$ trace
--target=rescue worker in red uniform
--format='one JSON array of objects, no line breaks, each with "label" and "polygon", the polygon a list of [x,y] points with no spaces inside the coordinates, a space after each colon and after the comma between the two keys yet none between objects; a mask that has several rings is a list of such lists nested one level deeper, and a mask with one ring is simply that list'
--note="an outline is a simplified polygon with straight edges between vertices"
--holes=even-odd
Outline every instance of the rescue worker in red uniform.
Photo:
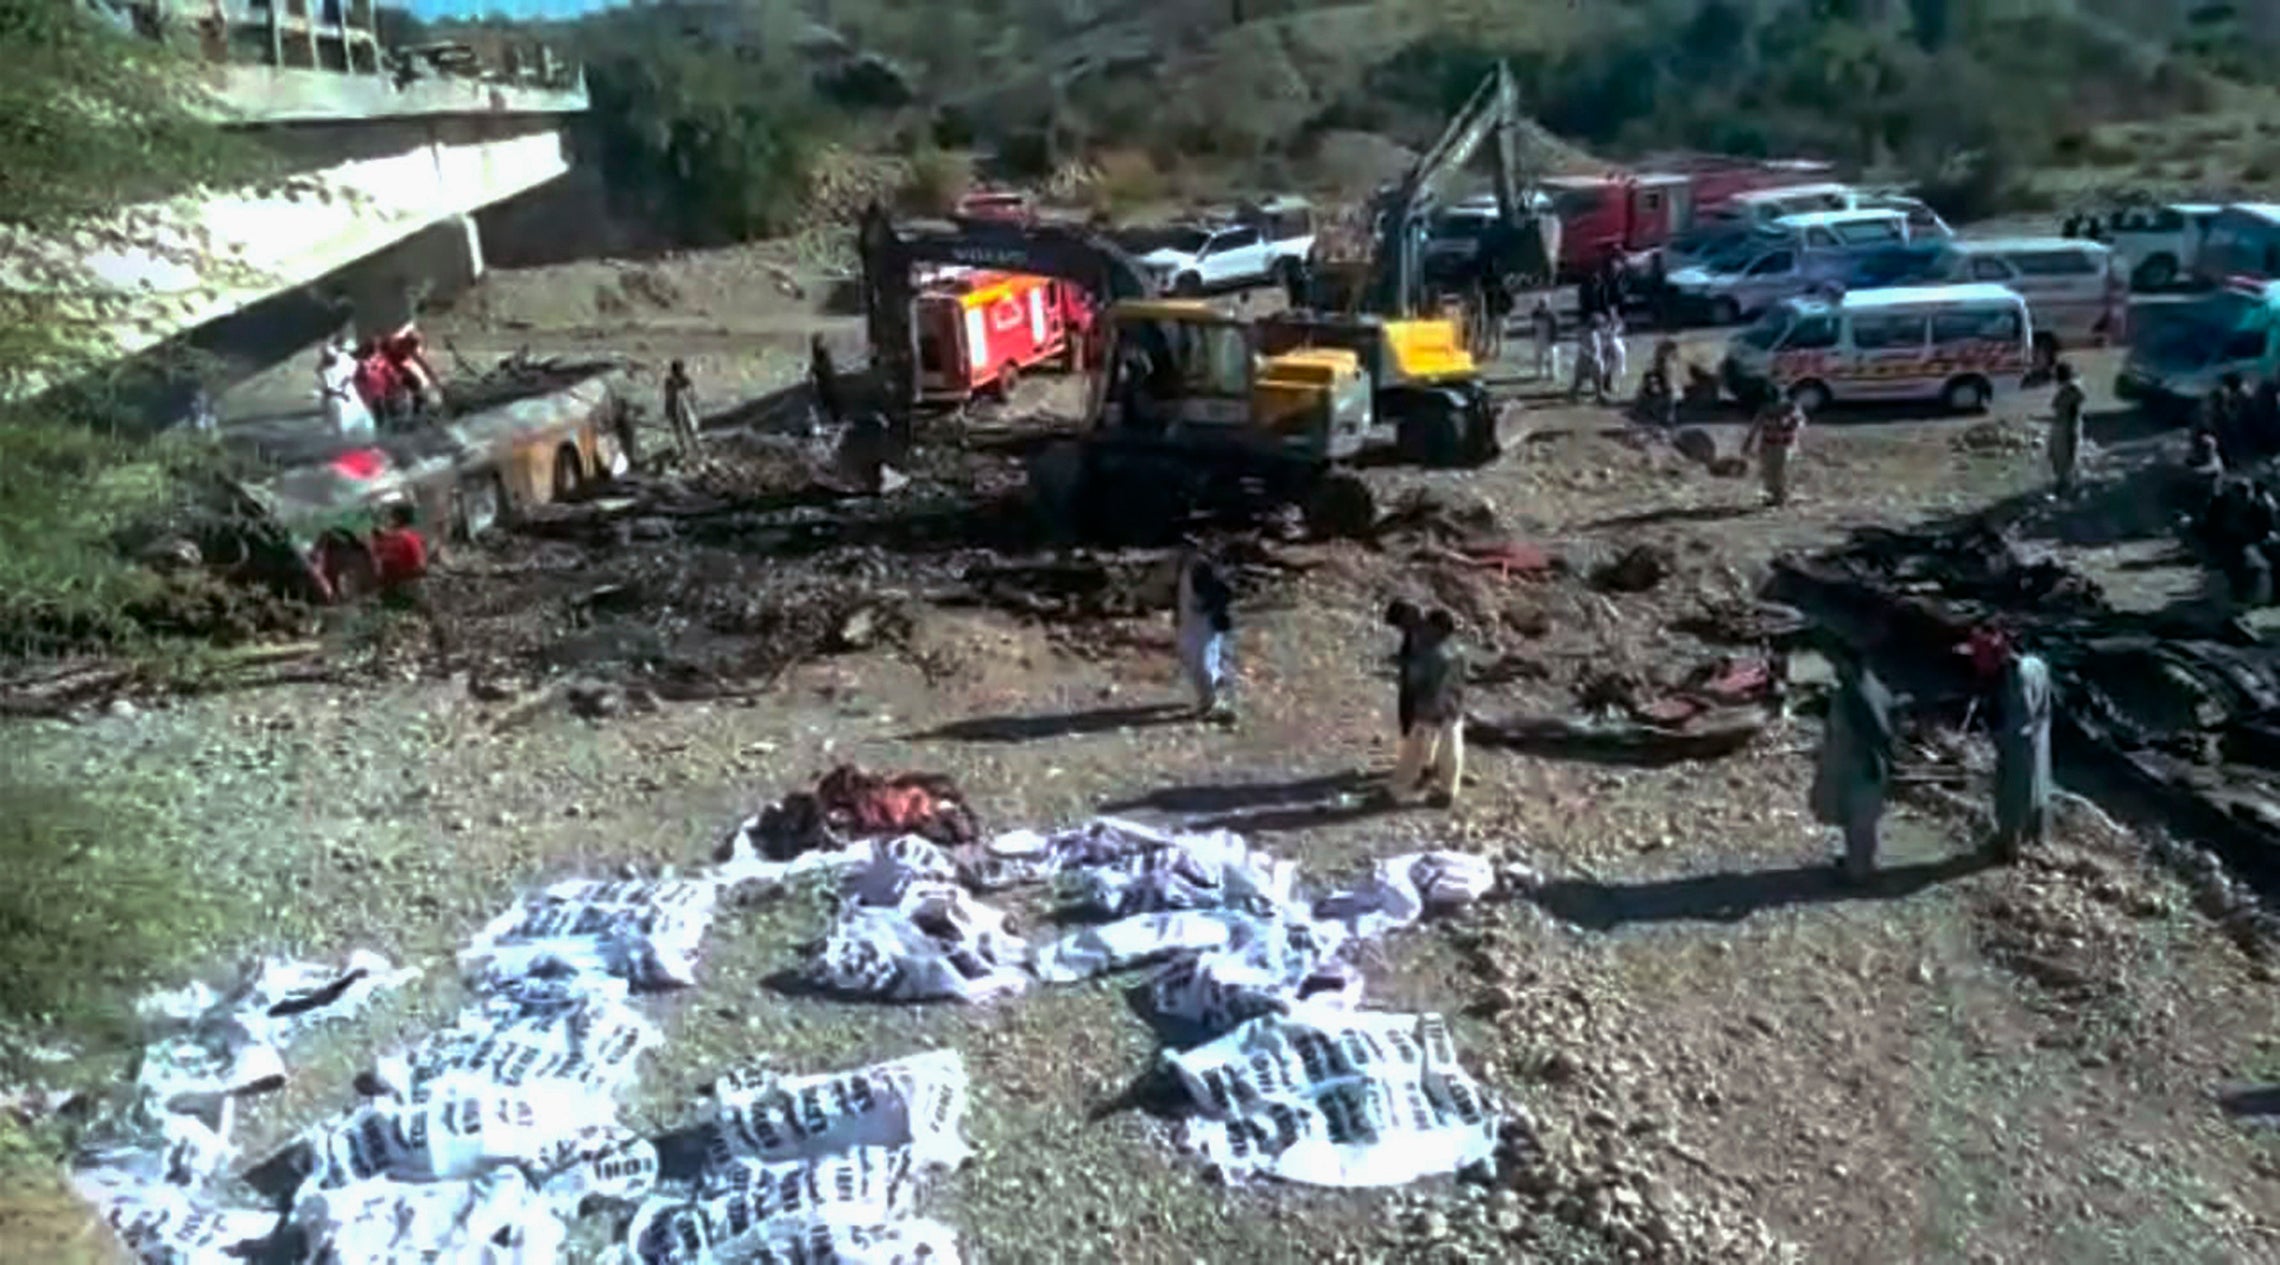
[{"label": "rescue worker in red uniform", "polygon": [[414,326],[407,324],[378,341],[378,349],[388,362],[398,390],[408,403],[410,411],[413,415],[425,414],[434,402],[440,381],[425,353],[424,341]]},{"label": "rescue worker in red uniform", "polygon": [[356,368],[354,381],[357,393],[373,416],[384,426],[393,424],[398,418],[401,405],[402,388],[401,379],[391,358],[382,351],[377,340],[368,339],[358,344],[355,352]]},{"label": "rescue worker in red uniform", "polygon": [[408,502],[398,501],[385,508],[380,525],[370,534],[369,542],[381,604],[390,612],[410,612],[427,625],[432,650],[439,659],[448,654],[448,638],[443,622],[426,590],[424,581],[430,566],[429,546],[414,524],[414,511]]}]

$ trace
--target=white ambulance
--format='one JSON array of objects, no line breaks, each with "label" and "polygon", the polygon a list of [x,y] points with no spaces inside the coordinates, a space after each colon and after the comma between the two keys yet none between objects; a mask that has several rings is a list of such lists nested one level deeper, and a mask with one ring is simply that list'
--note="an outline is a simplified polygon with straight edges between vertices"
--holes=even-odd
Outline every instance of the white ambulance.
[{"label": "white ambulance", "polygon": [[1833,297],[1802,297],[1781,301],[1731,341],[1720,370],[1729,391],[1747,403],[1784,393],[1814,412],[1832,403],[1935,399],[1951,410],[1965,413],[1984,409],[1996,396],[2017,390],[2030,365],[2033,333],[2027,302],[2016,292],[1993,283],[1865,289]]}]

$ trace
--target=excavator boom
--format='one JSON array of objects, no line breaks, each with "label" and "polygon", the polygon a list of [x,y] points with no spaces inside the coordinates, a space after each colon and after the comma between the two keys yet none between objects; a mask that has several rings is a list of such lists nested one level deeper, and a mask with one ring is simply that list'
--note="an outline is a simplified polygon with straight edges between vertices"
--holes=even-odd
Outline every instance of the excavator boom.
[{"label": "excavator boom", "polygon": [[1369,309],[1387,317],[1412,317],[1422,308],[1424,222],[1441,200],[1448,181],[1471,161],[1485,142],[1491,144],[1495,195],[1500,219],[1507,227],[1522,228],[1531,218],[1521,202],[1518,148],[1519,115],[1516,89],[1508,68],[1500,62],[1423,156],[1378,206],[1378,243],[1368,299]]}]

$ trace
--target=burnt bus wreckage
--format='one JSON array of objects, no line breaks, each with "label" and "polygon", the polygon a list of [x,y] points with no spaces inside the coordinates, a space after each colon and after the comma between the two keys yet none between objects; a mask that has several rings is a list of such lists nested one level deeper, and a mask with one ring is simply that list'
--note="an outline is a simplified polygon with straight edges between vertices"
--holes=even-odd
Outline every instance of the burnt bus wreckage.
[{"label": "burnt bus wreckage", "polygon": [[2238,878],[2268,896],[2280,894],[2280,648],[2236,622],[2220,623],[2116,611],[2092,580],[2052,560],[2029,558],[1991,524],[1976,521],[1942,531],[1861,531],[1846,545],[1814,556],[1777,559],[1765,595],[1805,613],[1821,630],[1866,655],[1895,687],[1912,693],[1920,708],[1961,710],[1973,689],[1963,657],[1951,652],[1975,627],[1994,620],[2021,634],[2049,662],[2058,703],[2054,725],[2060,756],[2224,854]]}]

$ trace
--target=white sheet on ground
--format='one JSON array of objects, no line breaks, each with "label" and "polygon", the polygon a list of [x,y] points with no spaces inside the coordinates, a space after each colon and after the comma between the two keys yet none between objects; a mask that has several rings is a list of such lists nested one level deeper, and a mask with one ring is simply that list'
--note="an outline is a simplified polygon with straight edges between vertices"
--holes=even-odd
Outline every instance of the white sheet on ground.
[{"label": "white sheet on ground", "polygon": [[1437,1015],[1406,1015],[1301,1005],[1285,1016],[1253,1019],[1202,1048],[1165,1054],[1199,1112],[1182,1125],[1183,1143],[1232,1180],[1265,1174],[1302,1183],[1345,1187],[1399,1185],[1487,1160],[1494,1151],[1497,1119],[1488,1099],[1457,1061],[1444,1021]]},{"label": "white sheet on ground", "polygon": [[974,899],[955,880],[957,868],[949,853],[921,838],[910,836],[874,845],[866,861],[842,869],[840,905],[831,927],[803,964],[802,974],[810,983],[833,992],[899,1001],[946,999],[979,1002],[1022,991],[1029,984],[1027,943],[1009,929],[1003,913]]},{"label": "white sheet on ground", "polygon": [[719,889],[715,882],[703,878],[613,881],[569,880],[553,885],[496,918],[477,934],[462,961],[494,984],[558,968],[622,978],[637,988],[686,986],[693,983],[696,956],[712,916]]},{"label": "white sheet on ground", "polygon": [[946,1049],[829,1076],[782,1077],[766,1070],[728,1074],[714,1088],[718,1106],[705,1169],[689,1199],[653,1198],[638,1211],[628,1231],[627,1245],[640,1265],[713,1265],[717,1262],[956,1262],[956,1235],[946,1227],[912,1216],[926,1185],[963,1162],[970,1152],[962,1134],[969,1090],[962,1059]]}]

